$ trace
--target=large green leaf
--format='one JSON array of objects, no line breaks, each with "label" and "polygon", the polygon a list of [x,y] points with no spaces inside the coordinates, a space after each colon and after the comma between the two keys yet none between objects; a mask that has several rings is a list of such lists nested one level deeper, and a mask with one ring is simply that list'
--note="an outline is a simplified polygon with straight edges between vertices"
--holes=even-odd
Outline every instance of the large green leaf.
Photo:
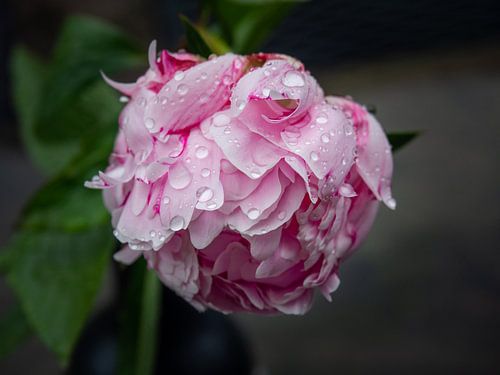
[{"label": "large green leaf", "polygon": [[0,359],[4,358],[14,350],[31,334],[31,329],[26,319],[22,310],[18,304],[14,304],[5,315],[0,318]]},{"label": "large green leaf", "polygon": [[15,256],[7,276],[9,283],[14,290],[29,321],[43,342],[57,354],[63,364],[67,361],[77,337],[87,318],[102,280],[114,242],[107,225],[101,225],[75,233],[66,233],[59,231],[39,231],[23,230],[15,235],[11,242],[10,247]]},{"label": "large green leaf", "polygon": [[229,43],[232,49],[238,53],[251,53],[256,51],[270,34],[277,26],[289,13],[292,8],[298,1],[260,1],[214,0],[208,2],[221,25],[224,37]]},{"label": "large green leaf", "polygon": [[[94,92],[105,90],[98,87],[91,87],[94,83],[101,80],[99,70],[111,73],[140,66],[145,60],[145,56],[126,35],[112,26],[95,19],[80,16],[69,18],[62,30],[46,80],[43,86],[43,94],[37,115],[37,119],[35,127],[36,134],[46,141],[57,143],[64,143],[85,138],[98,137],[103,129],[100,117],[107,113],[114,112],[109,110],[107,101],[101,102],[94,98],[107,94]],[[87,89],[91,90],[93,95],[87,95]]]},{"label": "large green leaf", "polygon": [[36,116],[43,93],[43,86],[47,72],[47,68],[37,59],[33,55],[23,48],[18,47],[14,49],[11,61],[11,67],[13,87],[13,96],[21,131],[21,135],[25,146],[34,164],[43,172],[48,175],[52,175],[61,170],[68,162],[79,151],[79,145],[75,142],[67,142],[59,144],[53,144],[44,142],[37,138],[34,133],[34,125],[36,120]]}]

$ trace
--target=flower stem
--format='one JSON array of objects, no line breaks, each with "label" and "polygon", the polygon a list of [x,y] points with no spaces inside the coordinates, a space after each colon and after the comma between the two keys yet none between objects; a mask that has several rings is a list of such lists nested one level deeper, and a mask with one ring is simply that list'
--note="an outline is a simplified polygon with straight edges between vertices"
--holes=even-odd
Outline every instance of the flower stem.
[{"label": "flower stem", "polygon": [[160,283],[155,273],[147,270],[144,274],[144,279],[141,309],[141,317],[139,323],[139,331],[137,345],[136,375],[149,375],[154,373],[157,342],[157,331],[160,303],[161,292]]}]

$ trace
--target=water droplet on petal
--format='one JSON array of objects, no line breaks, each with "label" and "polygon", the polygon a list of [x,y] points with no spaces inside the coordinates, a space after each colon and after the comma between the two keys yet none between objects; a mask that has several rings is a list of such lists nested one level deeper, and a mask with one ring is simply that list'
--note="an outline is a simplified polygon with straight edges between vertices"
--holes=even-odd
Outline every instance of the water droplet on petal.
[{"label": "water droplet on petal", "polygon": [[196,157],[200,159],[203,159],[207,157],[209,152],[207,148],[203,146],[201,146],[197,148],[195,152]]},{"label": "water droplet on petal", "polygon": [[213,190],[207,187],[202,187],[197,190],[196,195],[198,199],[199,202],[206,202],[213,198],[214,193]]},{"label": "water droplet on petal", "polygon": [[138,102],[137,102],[139,106],[143,107],[146,106],[146,99],[143,97],[139,97],[138,100]]},{"label": "water droplet on petal", "polygon": [[150,232],[150,237],[154,238],[156,236],[156,232],[153,230],[151,231]]},{"label": "water droplet on petal", "polygon": [[216,202],[212,201],[210,203],[209,201],[206,205],[206,208],[211,209],[217,208],[215,207],[217,206]]},{"label": "water droplet on petal", "polygon": [[145,120],[145,124],[146,128],[150,130],[154,128],[155,124],[155,123],[154,119],[150,118],[148,118]]},{"label": "water droplet on petal", "polygon": [[305,83],[301,73],[294,71],[288,71],[284,76],[282,80],[282,82],[285,86],[292,87],[300,87],[304,86]]},{"label": "water droplet on petal", "polygon": [[179,190],[183,189],[189,185],[192,179],[191,173],[189,171],[183,164],[177,164],[172,168],[170,170],[168,176],[168,181],[170,185],[174,188]]},{"label": "water droplet on petal", "polygon": [[280,220],[284,220],[286,216],[286,212],[285,211],[281,211],[280,213],[279,211],[278,218]]},{"label": "water droplet on petal", "polygon": [[166,196],[164,196],[162,201],[164,205],[165,203],[165,205],[169,204],[170,200],[170,197]]},{"label": "water droplet on petal", "polygon": [[174,80],[179,81],[183,79],[185,75],[183,71],[177,71],[174,76]]},{"label": "water droplet on petal", "polygon": [[119,101],[123,103],[125,103],[129,101],[129,98],[126,96],[120,96]]},{"label": "water droplet on petal", "polygon": [[201,176],[206,178],[207,177],[211,174],[211,173],[210,169],[206,168],[203,168],[201,171]]},{"label": "water droplet on petal", "polygon": [[201,79],[203,80],[207,79],[208,76],[206,72],[202,72],[200,76]]},{"label": "water droplet on petal", "polygon": [[225,75],[222,80],[223,84],[227,86],[231,84],[232,82],[232,78],[230,76],[226,75]]},{"label": "water droplet on petal", "polygon": [[248,210],[247,215],[251,220],[253,220],[257,219],[260,215],[260,210],[257,208],[250,208],[252,209]]},{"label": "water droplet on petal", "polygon": [[250,172],[251,177],[257,179],[255,178],[259,178],[261,176],[261,172],[259,170],[255,169]]},{"label": "water droplet on petal", "polygon": [[179,216],[174,216],[171,220],[169,225],[170,229],[174,231],[178,231],[182,229],[184,226],[185,222],[183,217]]},{"label": "water droplet on petal", "polygon": [[199,101],[202,103],[207,103],[209,100],[209,96],[206,94],[202,94],[200,97]]},{"label": "water droplet on petal", "polygon": [[182,96],[186,95],[188,91],[189,91],[188,86],[184,85],[185,84],[180,84],[177,88],[177,93]]},{"label": "water droplet on petal", "polygon": [[391,209],[395,209],[396,207],[396,200],[394,198],[390,198],[386,203],[389,208]]},{"label": "water droplet on petal", "polygon": [[326,114],[321,114],[320,116],[316,118],[316,123],[321,124],[326,124],[328,121],[328,116],[327,118]]},{"label": "water droplet on petal", "polygon": [[321,141],[324,143],[329,143],[330,139],[330,137],[328,133],[325,133],[321,135]]},{"label": "water droplet on petal", "polygon": [[270,93],[270,89],[268,88],[264,88],[262,91],[263,96],[267,98],[268,96],[269,98]]},{"label": "water droplet on petal", "polygon": [[224,130],[224,134],[228,134],[227,135],[231,133],[231,127],[227,126]]},{"label": "water droplet on petal", "polygon": [[224,114],[217,114],[213,119],[213,125],[219,127],[228,125],[230,122],[230,117]]},{"label": "water droplet on petal", "polygon": [[317,152],[313,151],[310,154],[310,159],[313,161],[317,161],[319,160],[319,156]]}]

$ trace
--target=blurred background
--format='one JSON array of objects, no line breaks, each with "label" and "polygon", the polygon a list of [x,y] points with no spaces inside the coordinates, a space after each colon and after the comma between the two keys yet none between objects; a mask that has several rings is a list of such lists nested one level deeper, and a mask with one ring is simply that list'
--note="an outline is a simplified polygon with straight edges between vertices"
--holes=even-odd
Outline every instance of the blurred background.
[{"label": "blurred background", "polygon": [[[370,236],[360,250],[340,269],[341,285],[330,304],[319,297],[310,313],[302,317],[264,317],[242,314],[230,316],[248,343],[255,375],[357,373],[454,373],[489,374],[498,373],[500,366],[500,159],[500,2],[484,0],[403,1],[389,0],[314,0],[297,5],[261,50],[291,54],[303,60],[327,93],[350,95],[358,102],[376,105],[378,119],[388,131],[425,130],[423,135],[395,156],[394,194],[399,203],[395,212],[382,208]],[[0,246],[5,245],[23,205],[43,181],[22,149],[11,99],[8,62],[13,45],[22,43],[41,56],[48,57],[62,21],[74,12],[97,16],[116,24],[141,41],[145,52],[150,40],[157,39],[161,48],[175,48],[183,34],[176,14],[183,13],[195,20],[200,9],[197,0],[117,0],[76,2],[68,0],[1,0],[0,8]],[[55,357],[33,338],[0,364],[0,374],[61,374]],[[12,294],[0,279],[0,313],[12,302]],[[113,282],[108,280],[98,303],[104,306],[113,291]]]}]

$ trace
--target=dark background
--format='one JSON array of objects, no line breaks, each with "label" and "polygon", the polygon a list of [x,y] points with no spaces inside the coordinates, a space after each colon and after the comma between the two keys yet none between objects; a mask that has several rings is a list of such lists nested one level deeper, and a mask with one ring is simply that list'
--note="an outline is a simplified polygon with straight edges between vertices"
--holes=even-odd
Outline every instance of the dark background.
[{"label": "dark background", "polygon": [[[394,194],[398,201],[398,208],[394,213],[382,208],[370,236],[362,247],[340,270],[342,284],[330,304],[318,298],[311,312],[303,317],[264,317],[242,314],[231,317],[248,338],[255,360],[255,375],[357,373],[498,373],[500,364],[500,190],[499,157],[500,133],[500,2],[494,1],[313,0],[297,7],[262,49],[291,54],[303,60],[322,85],[326,93],[349,94],[362,103],[377,105],[379,119],[387,130],[426,130],[423,136],[395,156]],[[76,12],[99,16],[119,25],[142,42],[145,51],[150,39],[157,38],[161,47],[175,48],[181,36],[182,29],[175,16],[180,11],[195,19],[198,9],[197,1],[88,0],[79,2],[67,0],[1,0],[0,5],[0,208],[0,246],[6,243],[16,217],[29,195],[43,182],[23,151],[17,136],[17,124],[10,102],[8,64],[9,52],[15,43],[22,43],[47,58],[65,15]],[[0,374],[58,374],[55,358],[33,338],[12,356],[0,363]],[[0,280],[0,310],[4,311],[13,299],[4,282]],[[115,289],[111,278],[106,284],[97,306],[103,306]]]}]

